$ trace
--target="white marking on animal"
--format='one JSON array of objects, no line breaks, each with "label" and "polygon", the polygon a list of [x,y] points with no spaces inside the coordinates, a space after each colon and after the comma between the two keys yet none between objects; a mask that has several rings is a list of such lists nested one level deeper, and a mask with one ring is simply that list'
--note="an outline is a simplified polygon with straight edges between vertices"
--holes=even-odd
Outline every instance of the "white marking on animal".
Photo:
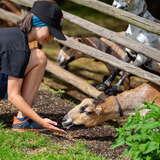
[{"label": "white marking on animal", "polygon": [[[120,8],[135,14],[147,19],[158,22],[158,20],[151,15],[147,9],[147,5],[145,1],[146,0],[114,0],[113,5],[114,6],[117,8]],[[157,35],[149,32],[140,28],[137,27],[133,25],[129,24],[129,25],[126,31],[126,35],[132,38],[133,39],[138,41],[142,43],[158,49],[160,49],[160,36]],[[144,56],[140,54],[137,60],[138,61],[140,65],[146,62],[147,58]]]}]

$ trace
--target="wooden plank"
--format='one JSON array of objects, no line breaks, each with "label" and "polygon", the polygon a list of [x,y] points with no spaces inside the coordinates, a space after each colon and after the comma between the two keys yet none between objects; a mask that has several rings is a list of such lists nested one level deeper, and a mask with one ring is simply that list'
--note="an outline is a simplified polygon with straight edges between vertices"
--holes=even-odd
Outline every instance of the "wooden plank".
[{"label": "wooden plank", "polygon": [[[58,42],[63,44],[67,46],[80,51],[86,54],[96,58],[116,67],[133,74],[148,80],[158,85],[160,85],[160,77],[156,75],[149,72],[143,70],[137,67],[122,61],[114,57],[113,56],[103,52],[91,47],[76,41],[73,39],[69,38],[68,37],[66,41],[63,41],[57,40]],[[0,14],[3,20],[3,12],[6,14],[6,10],[0,9],[3,10]],[[21,19],[20,17],[16,15],[16,16],[20,18],[17,19]],[[5,21],[7,18],[9,17],[5,17]],[[14,19],[10,20],[13,21],[13,20]],[[13,15],[15,15],[14,13]]]},{"label": "wooden plank", "polygon": [[[137,41],[125,36],[126,35],[121,35],[117,33],[103,27],[97,25],[84,19],[77,16],[71,14],[67,12],[63,11],[64,15],[64,18],[71,22],[76,24],[94,33],[95,33],[100,36],[104,37],[109,40],[115,42],[133,50],[139,53],[141,53],[155,60],[156,61],[160,62],[160,51],[157,49],[151,47],[144,44],[142,44]],[[26,1],[28,2],[28,6],[32,6],[35,0],[29,0],[31,1]],[[16,1],[14,2],[18,1],[19,4],[19,0],[13,0]]]},{"label": "wooden plank", "polygon": [[5,5],[9,11],[10,11],[18,15],[21,15],[21,12],[20,11],[13,2],[7,1],[6,0],[2,0],[2,2],[1,3]]},{"label": "wooden plank", "polygon": [[9,12],[5,10],[0,8],[0,19],[1,19],[13,22],[13,23],[17,23],[17,21],[21,20],[22,17],[19,16],[11,12]]},{"label": "wooden plank", "polygon": [[70,96],[75,99],[81,101],[89,96],[87,95],[86,94],[81,92],[74,87],[70,85],[66,85],[60,84],[59,83],[52,80],[51,79],[49,80],[44,77],[43,79],[43,83],[52,89],[57,90],[62,89],[60,90],[65,90],[65,94],[66,96]]},{"label": "wooden plank", "polygon": [[51,61],[49,60],[48,59],[47,64],[46,70],[47,70],[57,77],[64,80],[66,82],[72,85],[88,95],[92,97],[97,98],[103,93],[99,91],[94,87],[92,86],[84,80],[69,72],[65,70]]},{"label": "wooden plank", "polygon": [[35,1],[37,0],[9,0],[20,5],[22,5],[28,7],[32,7],[32,6],[34,2]]},{"label": "wooden plank", "polygon": [[119,19],[141,28],[150,32],[160,35],[160,24],[149,20],[138,16],[129,12],[119,9],[116,8],[103,2],[101,2],[97,0],[69,0],[71,1],[78,4],[86,6],[99,11],[106,14]]}]

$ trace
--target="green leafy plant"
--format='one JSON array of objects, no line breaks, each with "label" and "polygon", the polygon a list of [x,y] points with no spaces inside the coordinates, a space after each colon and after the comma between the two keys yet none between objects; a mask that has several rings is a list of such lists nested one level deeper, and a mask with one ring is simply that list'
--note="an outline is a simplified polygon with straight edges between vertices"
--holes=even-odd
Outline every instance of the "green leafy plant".
[{"label": "green leafy plant", "polygon": [[123,126],[122,128],[117,129],[117,138],[113,146],[113,148],[114,148],[125,145],[127,147],[125,151],[124,150],[124,155],[128,157],[133,160],[160,160],[160,107],[158,106],[154,103],[145,103],[144,106],[145,109],[149,109],[149,111],[145,116],[141,116],[140,112],[136,111],[135,115],[129,117],[127,121]]}]

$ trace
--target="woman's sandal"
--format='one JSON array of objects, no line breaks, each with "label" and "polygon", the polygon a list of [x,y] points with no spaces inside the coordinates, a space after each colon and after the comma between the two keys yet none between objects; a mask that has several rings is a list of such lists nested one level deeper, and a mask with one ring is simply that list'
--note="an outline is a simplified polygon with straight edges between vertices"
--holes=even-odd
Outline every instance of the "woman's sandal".
[{"label": "woman's sandal", "polygon": [[26,116],[22,118],[17,118],[19,117],[14,116],[12,127],[12,130],[21,132],[31,130],[31,131],[35,131],[39,129],[42,129],[42,127],[38,124],[32,120],[30,119]]}]

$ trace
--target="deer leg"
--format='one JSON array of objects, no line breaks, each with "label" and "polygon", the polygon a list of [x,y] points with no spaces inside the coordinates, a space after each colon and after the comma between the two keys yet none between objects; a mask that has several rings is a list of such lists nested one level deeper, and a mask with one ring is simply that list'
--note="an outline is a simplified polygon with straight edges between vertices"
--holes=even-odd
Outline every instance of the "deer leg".
[{"label": "deer leg", "polygon": [[[121,92],[120,87],[123,83],[126,78],[130,75],[130,73],[123,71],[122,75],[119,81],[112,87],[106,90],[105,89],[105,94],[110,95],[116,95],[116,94]],[[141,66],[145,64],[147,62],[148,58],[141,54],[137,54],[136,59],[134,61],[130,61],[130,63],[136,66]]]},{"label": "deer leg", "polygon": [[123,71],[122,75],[119,81],[112,87],[106,90],[105,89],[105,94],[110,95],[116,95],[116,94],[121,92],[120,87],[123,83],[126,78],[128,77],[129,73],[124,71]]},{"label": "deer leg", "polygon": [[[107,94],[109,92],[107,91],[110,86],[111,88],[111,84],[119,72],[120,70],[118,68],[114,68],[113,70],[112,68],[111,74],[108,78],[104,78],[103,82],[97,85],[96,88],[101,91],[106,91]],[[129,62],[131,61],[130,56],[129,58],[126,54],[123,58],[124,61]]]},{"label": "deer leg", "polygon": [[103,91],[107,89],[109,87],[110,87],[112,82],[115,78],[119,71],[119,69],[114,69],[109,77],[104,79],[102,83],[98,84],[96,87],[98,90]]}]

